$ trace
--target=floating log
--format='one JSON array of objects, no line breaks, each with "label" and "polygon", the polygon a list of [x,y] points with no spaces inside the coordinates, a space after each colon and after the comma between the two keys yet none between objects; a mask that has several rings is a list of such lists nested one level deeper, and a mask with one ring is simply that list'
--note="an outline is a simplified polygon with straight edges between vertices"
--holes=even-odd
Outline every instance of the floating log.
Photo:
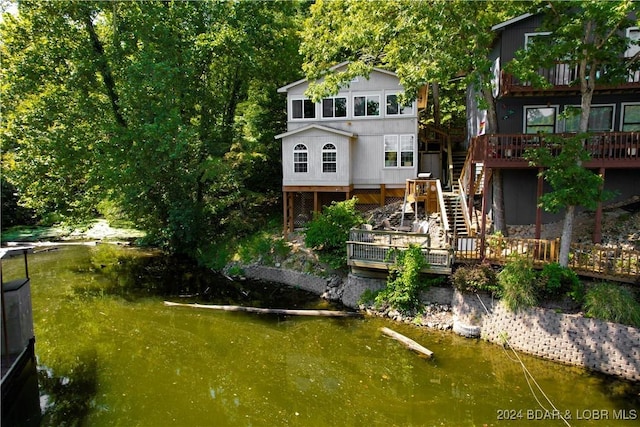
[{"label": "floating log", "polygon": [[164,306],[175,306],[208,309],[226,311],[234,311],[255,313],[262,314],[276,314],[281,315],[304,316],[342,317],[350,317],[359,316],[360,314],[356,312],[352,312],[328,310],[317,310],[287,309],[264,308],[230,305],[215,305],[192,303],[194,304],[177,303],[168,301],[164,301]]},{"label": "floating log", "polygon": [[432,358],[433,352],[414,341],[407,337],[386,327],[382,327],[381,330],[384,334],[400,342],[410,349],[418,352]]}]

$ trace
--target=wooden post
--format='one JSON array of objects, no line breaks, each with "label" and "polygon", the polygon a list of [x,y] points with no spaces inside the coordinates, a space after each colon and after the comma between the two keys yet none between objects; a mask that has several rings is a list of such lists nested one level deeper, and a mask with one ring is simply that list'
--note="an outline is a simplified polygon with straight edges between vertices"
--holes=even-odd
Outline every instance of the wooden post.
[{"label": "wooden post", "polygon": [[313,193],[313,209],[314,213],[316,213],[320,212],[319,205],[318,193],[319,192],[315,191]]},{"label": "wooden post", "polygon": [[386,185],[384,184],[380,184],[380,198],[379,203],[380,207],[384,207],[386,204]]},{"label": "wooden post", "polygon": [[289,228],[288,207],[288,193],[287,191],[283,191],[283,232],[285,236],[291,231]]},{"label": "wooden post", "polygon": [[486,255],[486,251],[485,247],[486,243],[486,215],[487,195],[489,183],[489,171],[485,170],[485,178],[483,184],[482,205],[481,212],[480,249],[480,262],[484,261]]}]

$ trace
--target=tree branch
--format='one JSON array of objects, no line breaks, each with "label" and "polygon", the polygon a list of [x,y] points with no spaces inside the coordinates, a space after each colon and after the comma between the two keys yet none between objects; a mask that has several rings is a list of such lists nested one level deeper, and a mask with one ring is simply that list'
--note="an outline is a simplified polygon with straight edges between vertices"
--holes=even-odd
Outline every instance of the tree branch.
[{"label": "tree branch", "polygon": [[106,58],[103,45],[98,36],[95,30],[92,19],[89,13],[88,13],[83,16],[85,27],[89,35],[93,49],[98,59],[98,65],[99,71],[103,79],[116,121],[121,127],[127,127],[126,122],[120,111],[119,98],[115,88],[115,82]]}]

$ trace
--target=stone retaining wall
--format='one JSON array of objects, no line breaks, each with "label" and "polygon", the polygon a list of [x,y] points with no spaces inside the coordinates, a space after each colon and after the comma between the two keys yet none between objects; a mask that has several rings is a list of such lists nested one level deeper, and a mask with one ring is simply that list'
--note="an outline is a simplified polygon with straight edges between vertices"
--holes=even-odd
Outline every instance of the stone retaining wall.
[{"label": "stone retaining wall", "polygon": [[271,267],[255,265],[250,265],[242,267],[246,277],[257,280],[262,280],[276,283],[280,283],[305,290],[319,295],[323,295],[328,287],[329,280],[324,278],[299,272],[293,270]]},{"label": "stone retaining wall", "polygon": [[498,344],[503,344],[505,334],[511,346],[515,349],[547,359],[584,367],[631,380],[640,381],[640,331],[632,327],[573,315],[561,314],[548,309],[532,308],[515,313],[509,311],[501,303],[494,308],[492,315],[484,316],[481,328],[482,339]]}]

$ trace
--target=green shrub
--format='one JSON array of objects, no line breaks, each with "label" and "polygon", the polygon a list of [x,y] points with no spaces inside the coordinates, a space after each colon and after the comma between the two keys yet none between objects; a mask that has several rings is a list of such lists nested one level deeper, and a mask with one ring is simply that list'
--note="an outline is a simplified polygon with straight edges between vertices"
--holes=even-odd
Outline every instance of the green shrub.
[{"label": "green shrub", "polygon": [[500,284],[501,290],[499,295],[502,299],[507,307],[512,311],[533,306],[538,302],[537,293],[537,275],[530,260],[520,256],[516,255],[510,257],[510,259],[505,265],[502,271],[498,275],[498,283]]},{"label": "green shrub", "polygon": [[259,262],[265,265],[274,265],[278,262],[282,262],[286,258],[290,252],[290,248],[284,238],[276,237],[269,233],[265,232],[260,232],[244,240],[238,247],[238,254],[242,262],[246,264],[254,262]]},{"label": "green shrub", "polygon": [[497,294],[500,290],[495,271],[489,265],[483,264],[474,264],[476,265],[462,266],[460,267],[452,274],[451,279],[453,286],[457,289],[463,292],[470,292],[487,291],[493,294]]},{"label": "green shrub", "polygon": [[313,248],[318,251],[320,259],[328,263],[334,268],[340,268],[346,266],[346,243],[348,239],[350,229],[360,225],[365,221],[355,208],[357,201],[356,197],[352,199],[340,202],[334,202],[329,206],[324,207],[323,212],[315,215],[313,220],[308,224],[305,234],[305,243],[307,247]]},{"label": "green shrub", "polygon": [[636,327],[640,327],[640,304],[628,290],[618,285],[606,282],[602,282],[587,291],[585,297],[584,309],[587,316],[600,319],[606,321],[630,325]]},{"label": "green shrub", "polygon": [[421,270],[428,267],[428,263],[422,252],[422,248],[418,245],[411,245],[406,250],[394,250],[390,255],[396,258],[388,276],[386,288],[376,295],[375,301],[377,305],[388,304],[393,308],[403,311],[408,311],[414,309],[418,305],[420,292],[428,287],[428,282],[421,279],[420,274]]},{"label": "green shrub", "polygon": [[559,263],[551,263],[545,265],[539,275],[540,296],[544,298],[557,298],[567,294],[576,301],[581,302],[584,296],[584,286],[574,271],[569,268],[561,266]]}]

